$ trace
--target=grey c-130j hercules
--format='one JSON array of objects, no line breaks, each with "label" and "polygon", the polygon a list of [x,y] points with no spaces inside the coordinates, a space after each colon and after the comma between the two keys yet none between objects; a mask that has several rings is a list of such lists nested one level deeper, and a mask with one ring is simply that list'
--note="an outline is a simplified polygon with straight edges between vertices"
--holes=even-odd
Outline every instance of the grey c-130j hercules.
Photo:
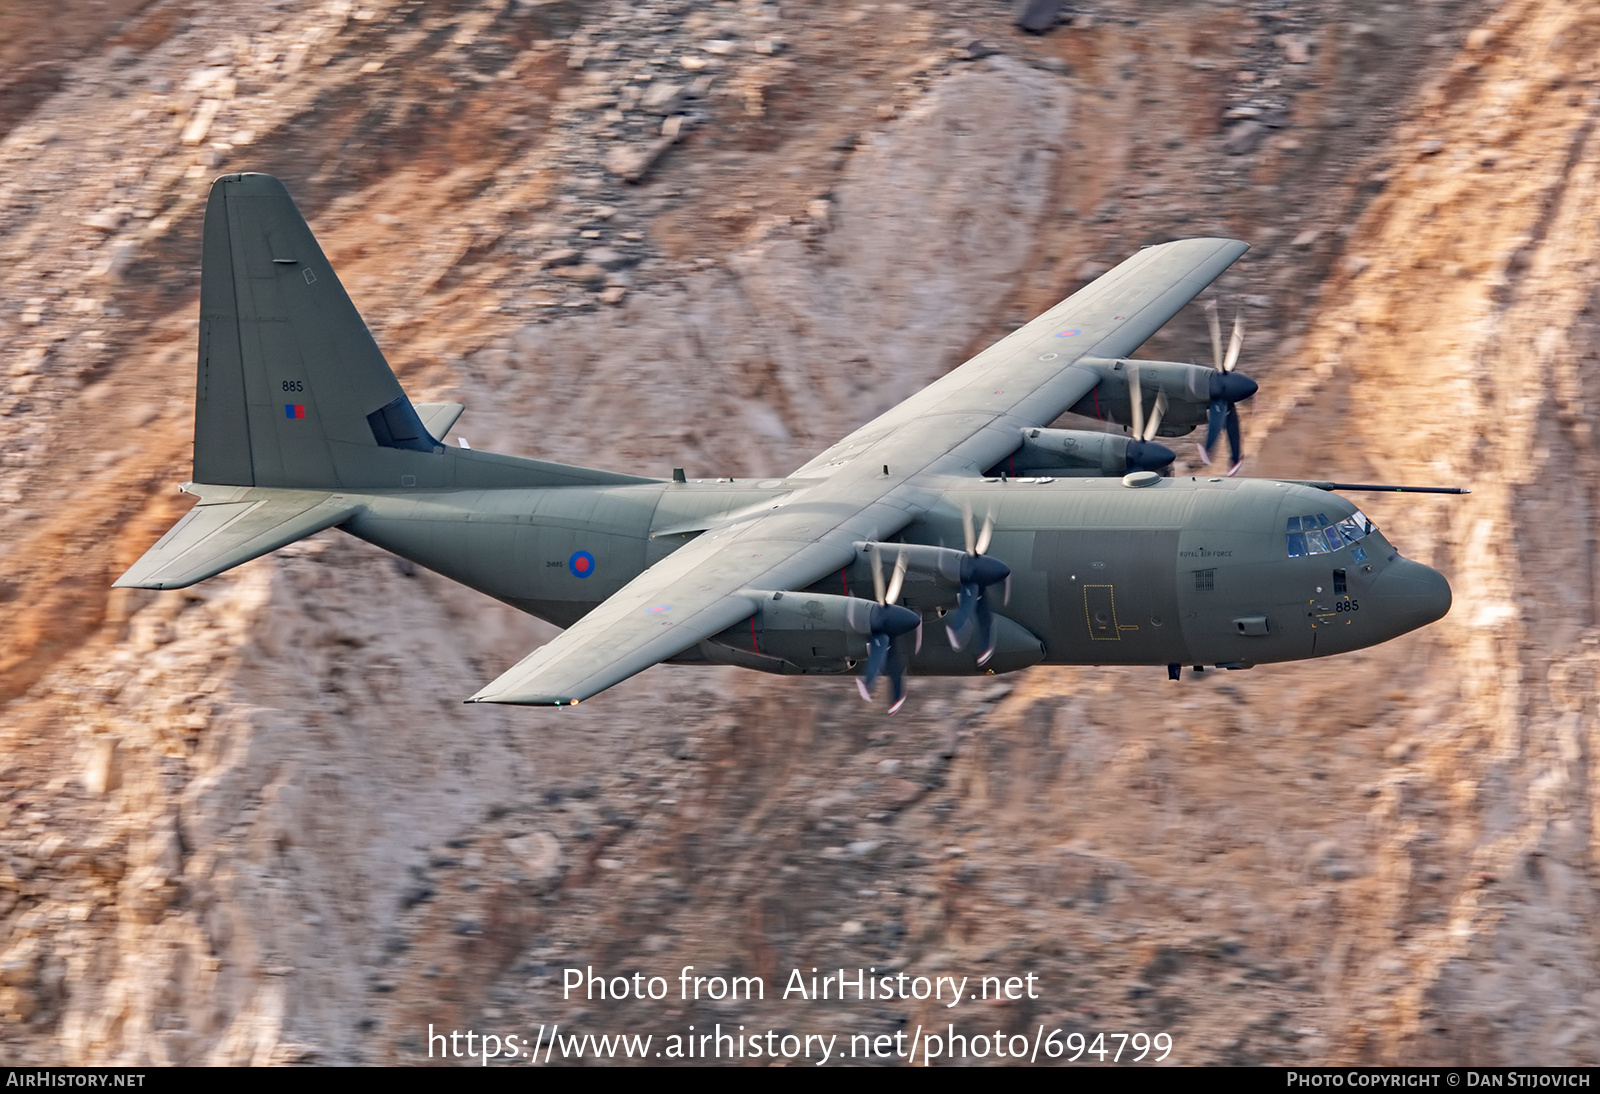
[{"label": "grey c-130j hercules", "polygon": [[[1334,484],[1162,474],[1173,454],[1154,440],[1208,424],[1208,446],[1224,428],[1239,461],[1235,404],[1256,386],[1233,370],[1238,340],[1216,368],[1127,357],[1248,249],[1238,240],[1193,238],[1147,248],[785,477],[757,482],[656,480],[444,445],[462,406],[409,401],[282,183],[267,174],[228,174],[212,186],[204,227],[193,481],[182,488],[201,500],[116,583],[159,590],[186,586],[333,526],[566,629],[468,701],[572,706],[660,662],[728,664],[784,674],[855,674],[864,697],[886,676],[892,712],[904,701],[904,676],[1005,673],[1037,664],[1135,664],[1239,667],[1335,654],[1380,643],[1443,617],[1452,599],[1442,574],[1401,556]],[[1069,410],[1132,426],[1131,436],[1047,428]]]}]

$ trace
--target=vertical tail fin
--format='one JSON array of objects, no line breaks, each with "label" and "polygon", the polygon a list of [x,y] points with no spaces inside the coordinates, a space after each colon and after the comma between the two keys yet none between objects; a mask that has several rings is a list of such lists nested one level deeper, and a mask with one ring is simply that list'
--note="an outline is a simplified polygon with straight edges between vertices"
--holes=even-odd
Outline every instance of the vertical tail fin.
[{"label": "vertical tail fin", "polygon": [[217,179],[211,191],[204,226],[194,457],[195,481],[221,485],[336,489],[398,484],[394,449],[433,453],[440,447],[422,423],[281,181],[264,174],[234,174]]}]

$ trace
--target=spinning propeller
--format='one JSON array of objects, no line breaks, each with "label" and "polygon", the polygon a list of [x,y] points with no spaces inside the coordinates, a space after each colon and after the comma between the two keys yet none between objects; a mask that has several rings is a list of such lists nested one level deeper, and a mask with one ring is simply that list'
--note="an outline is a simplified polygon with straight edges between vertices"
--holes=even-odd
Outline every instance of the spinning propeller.
[{"label": "spinning propeller", "polygon": [[903,704],[906,697],[904,685],[905,663],[895,639],[913,630],[917,630],[917,650],[921,644],[921,614],[896,604],[909,566],[905,551],[901,551],[886,590],[883,572],[881,549],[872,549],[874,587],[876,604],[870,612],[868,656],[862,674],[857,680],[859,690],[864,700],[870,701],[872,688],[880,675],[887,673],[891,686],[889,713],[895,713]]},{"label": "spinning propeller", "polygon": [[1170,449],[1154,441],[1167,406],[1166,393],[1158,391],[1149,422],[1145,424],[1139,370],[1136,362],[1129,362],[1128,377],[1131,414],[1130,439],[1125,452],[1126,469],[1129,473],[1144,470],[1160,472],[1174,461],[1176,454]]},{"label": "spinning propeller", "polygon": [[960,563],[960,584],[957,607],[946,619],[947,634],[952,648],[959,651],[965,643],[970,626],[976,621],[980,642],[980,652],[976,663],[981,666],[987,663],[995,650],[994,614],[990,603],[992,586],[1005,582],[1004,604],[1009,603],[1010,567],[985,553],[993,535],[994,523],[992,512],[987,515],[981,531],[975,535],[972,511],[969,504],[963,503],[963,518],[966,552]]},{"label": "spinning propeller", "polygon": [[1221,332],[1215,302],[1209,301],[1207,308],[1213,347],[1214,370],[1209,380],[1209,408],[1206,440],[1200,451],[1201,458],[1207,464],[1211,463],[1209,454],[1216,441],[1218,433],[1226,429],[1232,458],[1230,476],[1238,470],[1243,460],[1237,403],[1254,396],[1259,386],[1248,377],[1234,371],[1242,348],[1244,331],[1242,317],[1237,314],[1225,356],[1222,349]]}]

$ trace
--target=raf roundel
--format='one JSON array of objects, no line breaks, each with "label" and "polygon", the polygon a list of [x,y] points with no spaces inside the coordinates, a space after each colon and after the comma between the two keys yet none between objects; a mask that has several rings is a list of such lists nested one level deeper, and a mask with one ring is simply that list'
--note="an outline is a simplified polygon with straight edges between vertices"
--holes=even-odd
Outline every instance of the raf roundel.
[{"label": "raf roundel", "polygon": [[578,578],[588,578],[595,570],[595,558],[591,553],[585,550],[580,550],[573,553],[568,561],[569,571]]}]

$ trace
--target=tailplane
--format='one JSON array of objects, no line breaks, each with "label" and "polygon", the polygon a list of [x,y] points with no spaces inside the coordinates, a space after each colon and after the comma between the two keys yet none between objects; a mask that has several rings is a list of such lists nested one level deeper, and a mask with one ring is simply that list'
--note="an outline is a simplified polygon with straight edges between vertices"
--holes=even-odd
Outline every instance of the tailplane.
[{"label": "tailplane", "polygon": [[113,585],[120,587],[180,589],[345,521],[361,507],[357,502],[344,496],[311,491],[239,487],[198,486],[191,483],[183,487],[201,500]]}]

